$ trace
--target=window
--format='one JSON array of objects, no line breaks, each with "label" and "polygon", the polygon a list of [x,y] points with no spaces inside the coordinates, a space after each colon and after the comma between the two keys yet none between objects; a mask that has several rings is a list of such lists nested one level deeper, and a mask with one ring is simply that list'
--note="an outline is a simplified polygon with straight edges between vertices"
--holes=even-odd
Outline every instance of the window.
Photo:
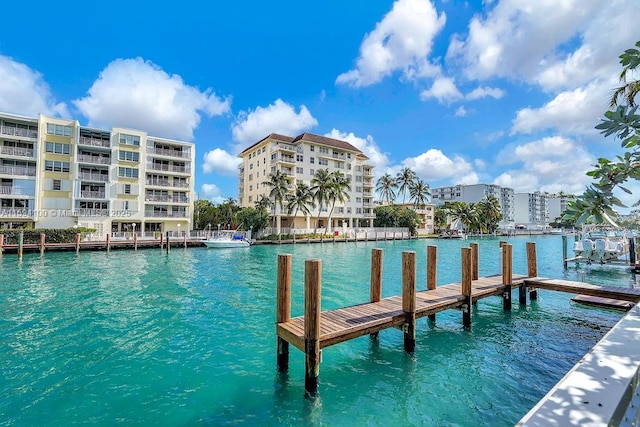
[{"label": "window", "polygon": [[303,174],[304,172],[303,173],[303,168],[301,167],[296,167],[296,173],[299,174]]},{"label": "window", "polygon": [[129,201],[124,201],[123,203],[123,207],[125,211],[128,211],[129,209]]},{"label": "window", "polygon": [[347,153],[347,159],[351,159],[351,153]]},{"label": "window", "polygon": [[249,191],[252,191],[253,190],[253,186],[251,184],[249,187]]},{"label": "window", "polygon": [[324,147],[319,147],[319,152],[323,154],[328,154],[329,152],[328,148]]},{"label": "window", "polygon": [[70,165],[69,162],[65,162],[55,161],[45,160],[45,170],[47,171],[62,172],[66,172],[68,173],[70,169]]},{"label": "window", "polygon": [[120,144],[127,145],[139,146],[140,144],[140,137],[136,135],[120,134]]},{"label": "window", "polygon": [[264,153],[266,149],[266,147],[262,147],[262,148],[261,152]]},{"label": "window", "polygon": [[297,154],[296,157],[296,161],[301,162],[305,161],[302,159],[304,158],[303,155]]},{"label": "window", "polygon": [[271,156],[271,160],[274,161],[277,159],[277,153],[273,153]]},{"label": "window", "polygon": [[253,174],[249,174],[249,178],[248,176],[249,181],[252,181],[253,179]]},{"label": "window", "polygon": [[334,162],[335,168],[342,169],[344,168],[344,162],[336,161]]},{"label": "window", "polygon": [[70,137],[71,135],[71,126],[65,126],[56,124],[48,123],[47,124],[47,133],[50,134],[60,136]]},{"label": "window", "polygon": [[347,207],[347,214],[351,214],[352,210],[352,209],[351,207]]},{"label": "window", "polygon": [[70,154],[70,144],[59,143],[49,142],[45,142],[45,151],[49,153],[64,154]]},{"label": "window", "polygon": [[315,151],[315,148],[312,144],[310,147],[310,151],[313,152]]},{"label": "window", "polygon": [[303,184],[303,180],[299,179],[297,180],[296,181],[296,185],[298,185]]},{"label": "window", "polygon": [[315,163],[315,159],[314,157],[310,157],[310,163],[313,164]]},{"label": "window", "polygon": [[124,194],[131,194],[131,184],[124,184],[123,190]]},{"label": "window", "polygon": [[315,175],[315,169],[310,169],[310,173],[312,176]]},{"label": "window", "polygon": [[134,162],[139,162],[139,152],[121,150],[119,152],[119,160]]},{"label": "window", "polygon": [[351,164],[349,163],[347,163],[347,169],[350,170],[351,170]]},{"label": "window", "polygon": [[359,197],[356,197],[356,203],[361,203],[362,201],[363,200]]},{"label": "window", "polygon": [[253,164],[252,162],[249,166],[249,169],[252,170],[253,168]]},{"label": "window", "polygon": [[52,185],[52,190],[59,191],[61,190],[61,180],[57,179],[54,179]]},{"label": "window", "polygon": [[328,166],[328,160],[324,159],[319,159],[318,163],[319,165]]},{"label": "window", "polygon": [[138,170],[137,168],[133,168],[119,167],[118,170],[118,175],[119,177],[132,178],[138,178]]}]

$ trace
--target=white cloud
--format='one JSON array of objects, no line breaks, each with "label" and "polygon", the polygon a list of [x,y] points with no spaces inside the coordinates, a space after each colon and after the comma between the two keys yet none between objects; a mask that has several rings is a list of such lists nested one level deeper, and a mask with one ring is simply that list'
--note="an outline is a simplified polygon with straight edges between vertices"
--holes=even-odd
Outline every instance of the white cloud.
[{"label": "white cloud", "polygon": [[467,115],[467,110],[463,107],[465,106],[461,106],[456,110],[455,115],[457,117],[463,117]]},{"label": "white cloud", "polygon": [[423,76],[431,76],[437,73],[438,68],[428,62],[427,58],[432,49],[433,38],[443,29],[446,19],[444,12],[439,15],[431,2],[427,0],[397,0],[394,4],[392,9],[381,21],[377,23],[375,29],[365,37],[360,48],[360,55],[356,62],[356,68],[338,76],[336,80],[336,84],[346,84],[359,87],[375,84],[396,71],[402,71],[405,78],[411,79]]},{"label": "white cloud", "polygon": [[466,95],[466,100],[473,100],[482,98],[487,97],[492,97],[496,99],[499,99],[503,97],[505,93],[502,89],[498,88],[486,87],[478,87]]},{"label": "white cloud", "polygon": [[428,182],[448,178],[454,178],[458,181],[457,177],[464,176],[468,179],[473,176],[473,172],[471,164],[466,161],[462,157],[456,156],[452,159],[446,156],[441,150],[433,148],[415,157],[405,159],[402,163],[406,167],[411,168],[421,178]]},{"label": "white cloud", "polygon": [[0,55],[0,111],[10,112],[16,114],[30,116],[36,116],[40,114],[69,117],[70,115],[65,104],[56,102],[48,85],[41,74],[24,64],[15,61],[11,58]]},{"label": "white cloud", "polygon": [[201,187],[201,192],[200,197],[209,200],[215,204],[220,204],[226,200],[222,195],[219,187],[214,184],[203,184]]},{"label": "white cloud", "polygon": [[591,180],[586,174],[595,162],[595,158],[582,147],[570,139],[557,136],[554,136],[503,149],[497,156],[499,163],[519,163],[520,169],[507,170],[494,180],[494,184],[512,188],[517,192],[523,192],[546,191],[552,193],[563,191],[576,194],[581,193]]},{"label": "white cloud", "polygon": [[446,77],[440,77],[435,79],[430,89],[422,91],[419,98],[424,101],[430,98],[436,98],[439,102],[448,104],[463,98],[463,96],[457,88],[453,79]]},{"label": "white cloud", "polygon": [[202,166],[204,173],[216,173],[221,175],[236,176],[238,175],[238,166],[242,161],[241,159],[219,148],[216,148],[204,154],[204,162]]},{"label": "white cloud", "polygon": [[540,108],[525,108],[517,112],[516,117],[513,122],[511,133],[533,133],[540,130],[555,129],[561,132],[572,134],[594,135],[599,132],[593,129],[599,122],[598,118],[602,116],[608,105],[608,100],[614,83],[608,82],[594,82],[586,87],[560,93],[553,99]]},{"label": "white cloud", "polygon": [[73,102],[83,115],[88,118],[90,126],[103,127],[120,126],[145,130],[153,135],[192,141],[194,129],[199,125],[201,113],[211,116],[220,115],[230,111],[230,99],[220,99],[210,88],[202,92],[196,88],[185,84],[179,75],[170,75],[158,66],[141,58],[114,60],[103,70],[88,92],[88,96]]},{"label": "white cloud", "polygon": [[364,138],[358,137],[352,132],[348,133],[340,131],[334,128],[324,136],[331,138],[345,141],[353,145],[365,154],[375,166],[374,171],[378,174],[383,175],[383,169],[387,167],[389,160],[386,154],[381,151],[371,135],[368,135]]},{"label": "white cloud", "polygon": [[304,105],[300,106],[298,114],[293,107],[278,98],[274,103],[266,107],[257,107],[255,110],[247,112],[240,112],[236,121],[232,126],[232,131],[233,139],[242,145],[253,144],[271,133],[278,133],[286,135],[296,135],[303,131],[307,130],[318,125],[318,122]]}]

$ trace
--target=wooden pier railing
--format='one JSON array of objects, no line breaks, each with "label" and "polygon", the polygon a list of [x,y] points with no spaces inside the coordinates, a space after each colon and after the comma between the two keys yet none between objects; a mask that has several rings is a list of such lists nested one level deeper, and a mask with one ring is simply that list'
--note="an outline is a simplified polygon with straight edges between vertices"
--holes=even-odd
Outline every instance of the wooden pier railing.
[{"label": "wooden pier railing", "polygon": [[431,245],[427,249],[427,277],[426,290],[416,291],[416,252],[402,252],[402,295],[382,299],[382,264],[383,254],[381,249],[373,249],[371,260],[370,302],[328,311],[321,312],[321,259],[310,259],[305,261],[305,299],[303,316],[291,318],[291,254],[279,254],[278,260],[276,332],[277,336],[277,368],[285,372],[289,365],[289,343],[305,353],[305,392],[312,394],[317,393],[321,349],[365,335],[371,335],[374,339],[381,330],[394,327],[403,330],[405,351],[413,352],[415,348],[416,330],[416,319],[426,316],[433,320],[438,312],[453,308],[461,309],[463,327],[470,328],[472,319],[471,307],[480,299],[492,296],[502,296],[505,311],[511,310],[511,296],[513,288],[519,288],[519,304],[526,304],[526,294],[532,299],[537,298],[537,288],[605,297],[640,302],[640,290],[589,285],[585,283],[546,279],[537,277],[535,243],[527,242],[527,275],[512,274],[512,246],[502,242],[502,275],[478,277],[478,246],[473,242],[469,248],[462,248],[461,269],[461,282],[436,287],[437,248]]}]

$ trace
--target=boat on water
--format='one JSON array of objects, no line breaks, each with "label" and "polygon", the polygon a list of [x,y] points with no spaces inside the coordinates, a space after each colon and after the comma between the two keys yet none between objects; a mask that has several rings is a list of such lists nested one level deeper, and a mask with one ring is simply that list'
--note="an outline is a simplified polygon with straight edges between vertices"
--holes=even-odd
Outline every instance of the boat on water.
[{"label": "boat on water", "polygon": [[214,236],[208,239],[204,240],[204,244],[209,248],[238,248],[249,247],[252,243],[242,233],[235,230],[223,230],[217,232]]},{"label": "boat on water", "polygon": [[575,261],[584,261],[588,264],[595,262],[602,264],[611,263],[629,255],[630,247],[629,242],[629,238],[624,231],[619,229],[597,228],[586,228],[580,234],[578,240],[575,241],[573,249],[576,257]]}]

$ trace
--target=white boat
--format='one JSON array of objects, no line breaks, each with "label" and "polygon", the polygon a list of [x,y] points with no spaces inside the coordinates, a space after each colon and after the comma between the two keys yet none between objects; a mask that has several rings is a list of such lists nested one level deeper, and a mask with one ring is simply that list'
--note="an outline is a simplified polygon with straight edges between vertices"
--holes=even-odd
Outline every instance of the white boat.
[{"label": "white boat", "polygon": [[584,261],[588,263],[595,262],[603,264],[618,260],[629,255],[629,239],[624,231],[614,229],[590,228],[583,231],[574,245],[573,249],[576,256],[576,261]]},{"label": "white boat", "polygon": [[204,244],[209,248],[236,248],[249,247],[251,243],[242,233],[235,230],[223,230],[219,231],[211,238],[204,240]]}]

